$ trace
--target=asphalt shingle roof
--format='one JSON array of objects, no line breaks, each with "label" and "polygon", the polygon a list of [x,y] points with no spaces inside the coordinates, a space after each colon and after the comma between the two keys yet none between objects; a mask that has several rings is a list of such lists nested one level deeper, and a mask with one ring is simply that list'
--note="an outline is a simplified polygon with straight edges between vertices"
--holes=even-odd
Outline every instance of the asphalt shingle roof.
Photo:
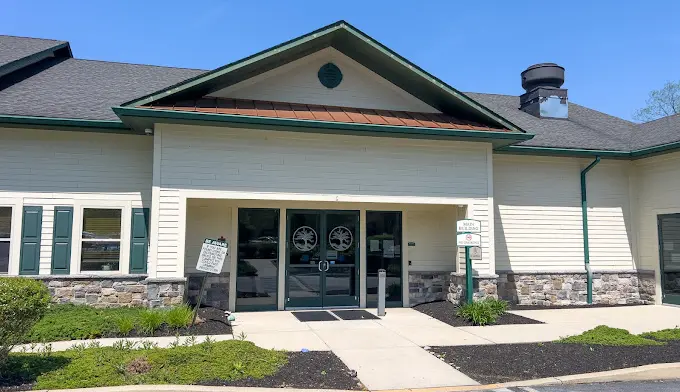
[{"label": "asphalt shingle roof", "polygon": [[[8,80],[12,75],[7,76],[0,84],[0,114],[98,120],[119,120],[110,107],[133,100],[206,72],[202,70],[65,58],[51,59],[32,75]],[[465,94],[536,137],[520,144],[530,146],[600,150],[628,151],[680,141],[680,115],[672,116],[643,124],[637,124],[569,102],[569,119],[541,119],[519,110],[519,96],[477,93],[470,92]],[[7,36],[0,36],[0,66],[65,43],[64,41]]]},{"label": "asphalt shingle roof", "polygon": [[0,35],[0,67],[1,67],[12,62],[59,45],[67,43],[66,41],[62,41],[49,39],[45,39]]},{"label": "asphalt shingle roof", "polygon": [[29,78],[20,81],[0,91],[0,113],[5,114],[31,116],[99,120],[120,120],[110,108],[205,72],[201,70],[177,68],[75,59],[70,58],[62,61]]}]

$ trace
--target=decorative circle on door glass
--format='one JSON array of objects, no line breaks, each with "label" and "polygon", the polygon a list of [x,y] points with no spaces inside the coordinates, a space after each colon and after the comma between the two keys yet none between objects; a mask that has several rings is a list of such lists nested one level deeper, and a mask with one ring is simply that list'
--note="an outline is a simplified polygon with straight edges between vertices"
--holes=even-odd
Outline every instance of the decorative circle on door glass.
[{"label": "decorative circle on door glass", "polygon": [[308,226],[301,226],[294,232],[292,240],[295,247],[299,250],[305,252],[310,251],[316,247],[317,241],[317,234],[315,230]]},{"label": "decorative circle on door glass", "polygon": [[329,237],[329,243],[332,248],[337,251],[344,251],[350,248],[353,242],[353,236],[351,231],[347,228],[343,226],[337,226],[330,232]]}]

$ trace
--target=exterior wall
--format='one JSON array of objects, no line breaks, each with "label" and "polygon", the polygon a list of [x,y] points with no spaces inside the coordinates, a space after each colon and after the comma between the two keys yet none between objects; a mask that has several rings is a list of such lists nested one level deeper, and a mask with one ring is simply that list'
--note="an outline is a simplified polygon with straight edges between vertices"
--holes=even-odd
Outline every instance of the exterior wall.
[{"label": "exterior wall", "polygon": [[[538,271],[542,272],[559,271],[585,272],[583,257],[582,215],[580,196],[580,171],[591,161],[582,159],[497,155],[494,158],[496,269],[500,271]],[[630,190],[630,162],[604,160],[587,173],[588,213],[591,265],[594,272],[605,271],[632,270],[637,268],[634,258],[634,236],[629,196]]]},{"label": "exterior wall", "polygon": [[[642,268],[655,271],[660,276],[659,246],[657,216],[663,214],[680,213],[680,162],[680,151],[654,157],[633,161],[633,167],[634,179],[633,196],[635,198],[637,230],[636,229],[639,257],[639,263]],[[661,287],[660,279],[657,279],[656,297],[657,302],[661,302]]]},{"label": "exterior wall", "polygon": [[457,212],[457,208],[452,205],[445,208],[427,208],[410,210],[407,217],[407,237],[410,242],[414,242],[415,246],[409,246],[410,271],[425,272],[442,272],[449,273],[456,270],[457,250],[455,241]]},{"label": "exterior wall", "polygon": [[[2,144],[0,151],[0,204],[14,207],[10,269],[10,275],[18,275],[21,222],[21,210],[23,206],[43,206],[43,212],[40,257],[40,275],[51,274],[51,261],[54,206],[74,206],[74,233],[79,233],[82,219],[82,208],[101,206],[123,208],[123,232],[121,236],[121,273],[126,274],[129,266],[129,244],[131,208],[149,206],[151,201],[152,151],[153,138],[144,136],[26,129],[0,129]],[[80,243],[79,234],[73,236],[71,274],[79,274]]]},{"label": "exterior wall", "polygon": [[[488,190],[489,144],[298,133],[173,125],[157,125],[155,132],[154,199],[160,200],[152,211],[151,258],[156,261],[155,273],[157,277],[183,276],[185,269],[184,265],[187,198],[208,198],[352,203],[429,204],[466,205],[469,217],[483,222],[484,259],[475,262],[475,268],[481,271],[492,269],[492,254],[489,250],[489,219],[494,211],[489,211]],[[304,208],[309,208],[310,203],[303,203]]]},{"label": "exterior wall", "polygon": [[[301,103],[392,110],[439,113],[439,111],[424,103],[333,48],[326,48],[303,58],[211,94],[210,96]],[[341,84],[335,88],[329,90],[319,82],[317,74],[321,66],[330,62],[336,64],[344,75]]]}]

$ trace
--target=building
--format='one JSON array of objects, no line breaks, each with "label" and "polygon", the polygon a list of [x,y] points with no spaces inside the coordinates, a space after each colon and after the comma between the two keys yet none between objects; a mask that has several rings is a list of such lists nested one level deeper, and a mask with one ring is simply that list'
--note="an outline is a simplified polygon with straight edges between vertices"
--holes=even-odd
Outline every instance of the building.
[{"label": "building", "polygon": [[456,301],[464,293],[465,261],[455,243],[456,221],[467,217],[482,222],[481,257],[473,261],[475,298],[498,297],[523,303],[568,305],[587,303],[587,261],[592,271],[593,303],[678,303],[680,292],[680,115],[638,125],[567,101],[563,67],[542,63],[521,73],[525,94],[514,96],[459,92],[342,20],[298,38],[211,71],[74,59],[68,42],[1,36],[0,44],[0,273],[44,279],[57,301],[109,305],[167,305],[195,299],[202,276],[195,268],[203,239],[224,237],[231,247],[221,275],[210,275],[205,302],[228,309],[255,310],[305,307],[374,306],[377,300],[377,270],[387,269],[387,301],[392,306],[407,306],[444,297]]}]

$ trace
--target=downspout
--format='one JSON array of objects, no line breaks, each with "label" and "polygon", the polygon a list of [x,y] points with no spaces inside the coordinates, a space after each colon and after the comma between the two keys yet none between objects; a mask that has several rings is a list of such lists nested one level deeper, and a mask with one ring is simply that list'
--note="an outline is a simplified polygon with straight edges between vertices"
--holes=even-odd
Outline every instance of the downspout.
[{"label": "downspout", "polygon": [[593,167],[599,163],[601,159],[600,156],[596,156],[595,160],[583,170],[582,169],[580,178],[581,182],[581,202],[582,212],[583,232],[584,262],[587,275],[587,303],[592,305],[592,271],[590,265],[589,245],[588,226],[588,216],[587,211],[588,205],[587,200],[586,179],[586,175]]}]

